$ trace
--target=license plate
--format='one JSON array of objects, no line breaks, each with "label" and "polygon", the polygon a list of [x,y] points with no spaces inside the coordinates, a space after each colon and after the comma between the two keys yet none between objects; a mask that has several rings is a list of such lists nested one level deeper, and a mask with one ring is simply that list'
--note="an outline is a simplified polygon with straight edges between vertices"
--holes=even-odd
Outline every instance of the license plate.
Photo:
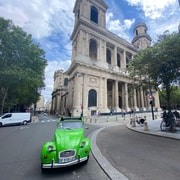
[{"label": "license plate", "polygon": [[72,161],[76,159],[73,157],[63,157],[65,158],[60,158],[59,161],[60,164],[65,163],[71,162]]}]

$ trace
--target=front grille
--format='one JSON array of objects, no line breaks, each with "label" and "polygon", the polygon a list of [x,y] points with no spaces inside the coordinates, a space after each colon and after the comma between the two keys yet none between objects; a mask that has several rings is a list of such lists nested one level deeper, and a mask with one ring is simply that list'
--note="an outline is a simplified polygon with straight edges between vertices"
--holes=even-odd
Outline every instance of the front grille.
[{"label": "front grille", "polygon": [[60,152],[59,157],[70,157],[75,156],[76,151],[74,150],[68,150]]}]

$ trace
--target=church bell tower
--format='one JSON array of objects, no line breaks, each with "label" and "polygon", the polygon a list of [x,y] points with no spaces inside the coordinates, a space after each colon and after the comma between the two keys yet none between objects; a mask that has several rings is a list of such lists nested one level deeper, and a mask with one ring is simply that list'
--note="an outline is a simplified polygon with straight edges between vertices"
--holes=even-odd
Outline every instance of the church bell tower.
[{"label": "church bell tower", "polygon": [[138,48],[141,49],[145,49],[151,45],[151,40],[152,40],[150,36],[147,33],[147,27],[145,23],[140,23],[136,25],[133,32],[134,33],[134,37],[132,41],[132,44]]}]

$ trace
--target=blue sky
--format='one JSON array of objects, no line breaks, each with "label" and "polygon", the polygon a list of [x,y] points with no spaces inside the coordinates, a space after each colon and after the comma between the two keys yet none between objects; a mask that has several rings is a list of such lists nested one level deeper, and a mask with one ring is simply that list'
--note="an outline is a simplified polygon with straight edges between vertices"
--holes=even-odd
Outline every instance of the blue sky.
[{"label": "blue sky", "polygon": [[[53,76],[55,71],[59,69],[67,70],[71,62],[71,43],[70,38],[74,25],[74,18],[73,9],[75,0],[33,0],[29,1],[13,0],[0,0],[0,16],[12,20],[14,24],[19,26],[29,34],[32,34],[34,41],[40,44],[41,48],[45,51],[48,64],[45,70],[45,80],[46,88],[41,92],[46,101],[50,101],[53,88]],[[177,31],[180,20],[180,9],[178,0],[104,0],[108,6],[108,10],[106,16],[106,28],[113,33],[130,42],[133,37],[133,27],[139,22],[144,22],[148,27],[148,33],[151,37],[154,43],[157,39],[157,35],[163,34],[164,30],[169,30],[170,32]]]}]

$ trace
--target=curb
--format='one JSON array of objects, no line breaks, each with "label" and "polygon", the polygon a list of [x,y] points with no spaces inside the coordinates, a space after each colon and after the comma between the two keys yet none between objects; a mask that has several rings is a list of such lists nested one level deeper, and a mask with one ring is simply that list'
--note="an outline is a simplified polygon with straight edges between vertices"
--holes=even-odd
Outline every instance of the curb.
[{"label": "curb", "polygon": [[157,136],[165,138],[175,139],[176,140],[180,140],[180,137],[178,137],[174,136],[174,135],[175,134],[166,132],[158,131],[154,132],[150,130],[145,131],[145,130],[138,129],[135,127],[131,127],[131,125],[127,124],[126,127],[131,130],[134,131],[141,133],[150,135]]},{"label": "curb", "polygon": [[94,133],[90,135],[91,141],[91,150],[94,157],[97,162],[103,170],[108,177],[113,180],[128,180],[128,178],[126,177],[110,164],[108,160],[103,156],[98,147],[96,143],[96,138],[99,133],[104,129],[106,128],[101,128],[97,130],[93,132]]}]

